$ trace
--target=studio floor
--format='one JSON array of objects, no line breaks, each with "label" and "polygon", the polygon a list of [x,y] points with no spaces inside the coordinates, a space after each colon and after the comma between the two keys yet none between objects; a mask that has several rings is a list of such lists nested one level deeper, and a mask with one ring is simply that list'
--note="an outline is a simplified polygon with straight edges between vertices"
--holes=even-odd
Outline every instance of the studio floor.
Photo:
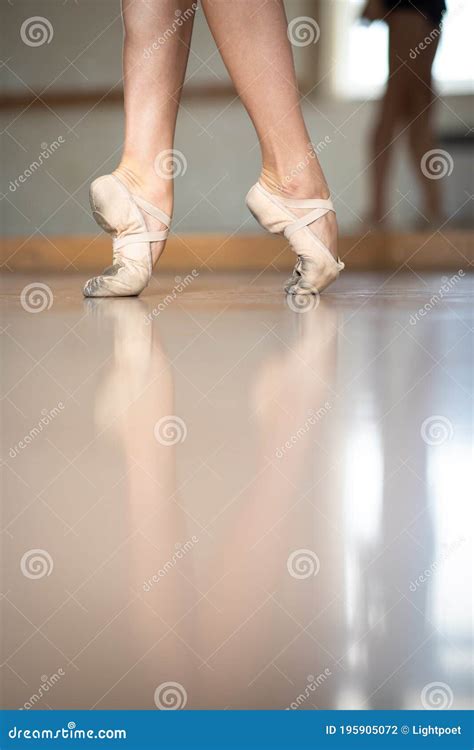
[{"label": "studio floor", "polygon": [[281,292],[284,275],[258,272],[236,274],[160,275],[140,299],[83,300],[80,275],[5,275],[2,288],[4,466],[1,684],[4,708],[179,708],[259,709],[468,708],[470,700],[471,594],[471,496],[472,276],[447,274],[347,272],[321,299],[287,300]]}]

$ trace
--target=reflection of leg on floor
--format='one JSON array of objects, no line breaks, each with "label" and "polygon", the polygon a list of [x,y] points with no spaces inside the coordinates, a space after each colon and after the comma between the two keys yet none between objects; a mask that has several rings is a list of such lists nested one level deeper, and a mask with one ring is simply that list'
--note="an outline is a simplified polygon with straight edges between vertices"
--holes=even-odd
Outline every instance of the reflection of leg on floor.
[{"label": "reflection of leg on floor", "polygon": [[[319,307],[297,319],[301,326],[295,341],[280,354],[266,361],[259,374],[253,395],[257,440],[256,464],[252,471],[253,480],[218,517],[215,551],[208,564],[206,590],[213,586],[212,599],[218,603],[221,615],[201,617],[198,652],[207,655],[208,665],[200,670],[205,687],[204,706],[227,704],[234,708],[286,708],[304,688],[308,674],[319,674],[332,667],[341,652],[342,602],[324,611],[341,585],[343,556],[338,545],[338,507],[333,501],[334,474],[325,478],[328,469],[326,449],[332,429],[331,404],[334,393],[338,324],[336,312],[321,302]],[[287,567],[289,555],[300,548],[313,549],[320,559],[321,569],[318,575],[301,582],[291,577]],[[338,683],[337,666],[331,669],[331,677],[307,703],[306,708],[327,707],[333,704]],[[283,448],[286,441],[291,443],[290,449]]]},{"label": "reflection of leg on floor", "polygon": [[[130,538],[125,550],[127,563],[124,584],[136,598],[127,610],[130,623],[130,631],[144,653],[150,644],[156,643],[152,665],[148,671],[150,683],[164,681],[171,675],[191,688],[191,668],[187,651],[178,640],[165,636],[168,631],[193,604],[185,578],[179,579],[179,586],[171,572],[165,576],[156,576],[176,552],[176,545],[185,543],[190,534],[185,515],[179,505],[176,489],[176,450],[168,430],[180,429],[175,416],[173,379],[168,359],[160,343],[158,327],[147,320],[148,306],[140,300],[117,300],[109,302],[95,300],[88,302],[98,306],[97,312],[113,327],[114,354],[112,364],[97,391],[95,415],[98,427],[118,437],[125,460],[118,465],[118,472],[125,474],[127,527]],[[192,555],[186,555],[179,563],[180,574],[186,574],[189,580],[193,579]],[[129,699],[138,701],[137,708],[142,700],[139,691],[136,696],[129,694]],[[160,668],[155,668],[158,653]],[[187,640],[192,643],[191,633]]]},{"label": "reflection of leg on floor", "polygon": [[[433,532],[433,509],[429,504],[427,458],[427,447],[418,430],[412,429],[415,415],[422,422],[426,406],[424,399],[429,395],[424,388],[413,390],[418,377],[421,347],[410,337],[397,339],[386,353],[388,368],[384,372],[376,370],[372,390],[377,396],[383,412],[383,428],[380,432],[383,472],[383,490],[378,532],[375,543],[361,552],[366,556],[360,567],[365,571],[361,582],[366,606],[358,607],[356,627],[365,633],[376,611],[384,627],[374,627],[371,638],[367,639],[367,672],[357,674],[367,701],[363,708],[382,709],[406,706],[411,690],[416,696],[433,673],[442,675],[431,637],[429,619],[429,583],[412,593],[410,583],[429,567],[436,556]],[[391,325],[383,316],[373,331],[373,352],[380,352],[390,336]],[[424,351],[433,351],[435,347],[428,331],[422,340]],[[402,358],[406,363],[402,369],[398,365]],[[409,412],[411,421],[406,420]],[[401,392],[405,397],[400,401]]]}]

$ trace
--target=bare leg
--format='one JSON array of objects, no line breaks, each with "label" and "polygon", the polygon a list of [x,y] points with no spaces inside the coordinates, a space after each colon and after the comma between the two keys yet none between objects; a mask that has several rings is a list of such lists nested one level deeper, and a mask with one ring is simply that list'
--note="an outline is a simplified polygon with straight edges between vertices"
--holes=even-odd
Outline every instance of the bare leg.
[{"label": "bare leg", "polygon": [[433,30],[430,24],[417,12],[400,10],[392,13],[388,21],[390,37],[389,48],[389,79],[372,139],[372,220],[377,223],[383,222],[387,214],[386,194],[393,148],[396,143],[396,133],[400,125],[407,126],[410,150],[414,170],[420,182],[424,195],[425,209],[430,220],[440,216],[440,200],[438,183],[423,176],[420,166],[423,155],[435,146],[432,124],[432,107],[433,97],[431,75],[432,66],[438,42],[436,38],[414,58],[409,53]]},{"label": "bare leg", "polygon": [[[234,0],[230,3],[219,0],[202,0],[202,5],[214,38],[238,93],[256,129],[262,151],[262,170],[260,180],[268,190],[279,195],[294,198],[329,198],[329,190],[316,154],[311,151],[310,138],[302,115],[291,47],[287,34],[287,22],[282,0],[268,0],[259,4],[251,0]],[[318,222],[318,235],[336,256],[337,227],[334,214],[330,213]],[[304,169],[297,168],[301,161],[307,165]]]},{"label": "bare leg", "polygon": [[[115,173],[132,191],[171,215],[173,203],[173,180],[164,168],[155,168],[157,157],[173,147],[177,114],[188,57],[194,17],[194,4],[189,0],[123,0],[123,14],[125,34],[124,53],[125,143],[121,162]],[[148,218],[150,231],[164,229],[163,225],[156,219]]]},{"label": "bare leg", "polygon": [[410,29],[410,35],[405,44],[411,48],[415,35],[418,40],[430,36],[433,40],[430,45],[420,52],[414,60],[408,55],[407,60],[410,78],[410,85],[408,89],[408,107],[407,114],[410,124],[408,132],[410,152],[413,169],[419,181],[423,196],[425,217],[431,222],[440,221],[442,214],[440,183],[424,173],[421,167],[423,158],[426,153],[437,147],[433,123],[434,107],[435,100],[432,77],[432,68],[440,37],[432,38],[433,28],[426,20],[416,13],[416,18]]},{"label": "bare leg", "polygon": [[[387,185],[393,152],[393,148],[396,143],[396,133],[403,119],[407,108],[406,96],[407,82],[407,71],[399,58],[400,45],[398,24],[393,22],[395,15],[402,16],[406,20],[406,12],[390,15],[389,23],[389,75],[385,93],[380,105],[379,113],[373,133],[371,146],[372,178],[372,211],[371,220],[376,224],[383,224],[387,214]],[[409,11],[409,16],[414,15]]]},{"label": "bare leg", "polygon": [[372,183],[371,187],[372,197],[372,209],[370,219],[375,225],[383,225],[387,215],[387,179],[392,159],[394,138],[402,113],[402,92],[397,81],[390,81],[383,99],[380,105],[380,110],[377,122],[372,137]]}]

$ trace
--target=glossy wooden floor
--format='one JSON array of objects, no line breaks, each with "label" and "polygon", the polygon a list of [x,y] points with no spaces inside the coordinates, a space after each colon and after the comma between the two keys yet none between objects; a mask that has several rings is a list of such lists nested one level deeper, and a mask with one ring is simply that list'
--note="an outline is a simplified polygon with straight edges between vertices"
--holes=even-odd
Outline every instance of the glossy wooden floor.
[{"label": "glossy wooden floor", "polygon": [[3,283],[3,366],[4,474],[1,680],[4,706],[12,708],[180,708],[376,708],[469,707],[471,633],[471,494],[472,278],[462,274],[346,274],[320,299],[286,300],[281,291],[283,277],[276,273],[231,275],[201,273],[195,278],[160,275],[141,299],[83,300],[80,276],[6,276]]}]

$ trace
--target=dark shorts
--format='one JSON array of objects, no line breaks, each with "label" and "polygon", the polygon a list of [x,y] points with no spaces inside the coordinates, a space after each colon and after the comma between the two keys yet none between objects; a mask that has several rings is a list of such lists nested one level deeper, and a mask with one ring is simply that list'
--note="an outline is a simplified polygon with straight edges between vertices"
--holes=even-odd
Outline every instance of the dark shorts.
[{"label": "dark shorts", "polygon": [[445,0],[384,0],[385,7],[388,13],[398,10],[410,10],[414,12],[418,12],[427,18],[428,22],[432,23],[436,26],[439,26],[446,10],[446,5]]}]

